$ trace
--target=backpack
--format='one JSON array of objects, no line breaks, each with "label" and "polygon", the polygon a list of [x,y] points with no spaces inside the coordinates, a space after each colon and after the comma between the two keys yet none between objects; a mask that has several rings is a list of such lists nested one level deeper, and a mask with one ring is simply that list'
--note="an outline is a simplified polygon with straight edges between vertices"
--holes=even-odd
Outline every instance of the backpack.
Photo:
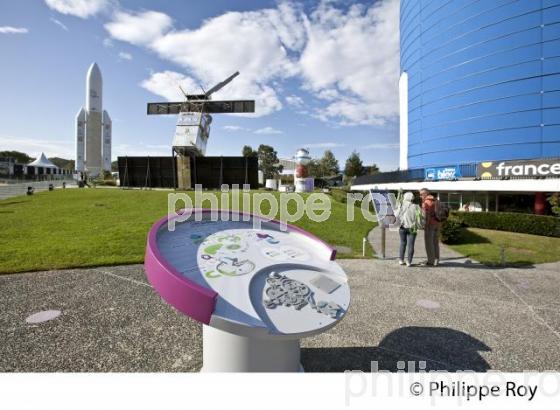
[{"label": "backpack", "polygon": [[448,219],[450,211],[448,205],[442,203],[438,200],[435,201],[434,210],[434,215],[435,219],[439,222],[444,222]]},{"label": "backpack", "polygon": [[412,233],[417,233],[419,229],[420,230],[425,228],[425,219],[421,209],[418,205],[416,205],[415,214],[415,221],[413,226],[411,229]]}]

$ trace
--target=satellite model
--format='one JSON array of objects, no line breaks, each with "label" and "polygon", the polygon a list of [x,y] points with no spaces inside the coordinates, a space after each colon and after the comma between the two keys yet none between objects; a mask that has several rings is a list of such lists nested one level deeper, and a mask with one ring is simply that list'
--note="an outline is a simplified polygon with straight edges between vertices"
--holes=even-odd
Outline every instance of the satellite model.
[{"label": "satellite model", "polygon": [[255,100],[249,100],[211,101],[211,95],[231,82],[240,72],[235,73],[202,94],[187,94],[180,88],[185,97],[185,102],[175,102],[147,103],[147,115],[178,114],[178,118],[173,143],[173,152],[181,156],[189,155],[198,156],[204,156],[209,135],[212,118],[210,114],[225,113],[251,113],[255,111]]}]

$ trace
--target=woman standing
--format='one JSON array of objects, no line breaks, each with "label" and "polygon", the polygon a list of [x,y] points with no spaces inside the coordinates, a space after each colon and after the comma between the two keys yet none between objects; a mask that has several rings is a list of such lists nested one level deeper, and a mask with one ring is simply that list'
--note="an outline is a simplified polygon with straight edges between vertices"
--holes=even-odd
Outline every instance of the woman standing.
[{"label": "woman standing", "polygon": [[406,265],[411,266],[414,253],[414,246],[418,229],[421,229],[422,225],[422,213],[420,207],[413,203],[414,195],[410,192],[406,192],[403,197],[403,201],[399,208],[396,210],[395,215],[400,224],[399,233],[400,237],[399,260],[400,265],[405,265],[405,253],[407,254]]}]

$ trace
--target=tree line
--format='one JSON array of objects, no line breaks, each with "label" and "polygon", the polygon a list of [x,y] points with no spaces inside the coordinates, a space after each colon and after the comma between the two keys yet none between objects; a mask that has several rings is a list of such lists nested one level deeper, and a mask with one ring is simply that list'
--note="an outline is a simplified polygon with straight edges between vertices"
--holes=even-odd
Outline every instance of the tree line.
[{"label": "tree line", "polygon": [[[268,145],[262,144],[255,151],[250,145],[245,145],[242,150],[243,157],[257,157],[259,160],[259,170],[262,171],[265,179],[270,179],[279,175],[282,171],[282,167],[279,163],[277,152],[274,148]],[[335,176],[340,174],[340,170],[339,163],[331,150],[326,150],[321,158],[317,159],[312,159],[308,165],[308,172],[311,176],[322,178]],[[371,175],[379,172],[379,167],[375,164],[365,167],[358,152],[354,151],[350,155],[346,160],[343,173],[347,178],[351,178],[364,175]]]},{"label": "tree line", "polygon": [[[279,162],[277,152],[272,146],[261,144],[255,151],[251,146],[245,145],[242,150],[243,157],[257,157],[259,160],[259,169],[263,172],[265,179],[273,178],[279,175],[282,171],[282,166]],[[339,163],[331,150],[326,150],[321,158],[311,160],[308,166],[309,175],[320,178],[335,176],[340,174],[340,170]],[[379,168],[374,164],[370,166],[364,166],[362,161],[358,152],[354,151],[350,155],[345,162],[344,175],[349,178],[364,175],[371,175],[379,172]],[[35,159],[27,154],[19,151],[0,151],[0,157],[14,157],[18,163],[27,164]],[[74,169],[74,160],[70,160],[56,157],[53,157],[49,160],[57,166],[64,169]],[[112,171],[118,171],[117,161],[112,161]]]},{"label": "tree line", "polygon": [[[27,164],[35,160],[36,158],[30,156],[26,153],[18,151],[12,150],[13,151],[7,150],[3,151],[0,151],[0,157],[9,157],[14,158],[17,163],[22,164]],[[58,157],[52,157],[48,159],[53,163],[53,164],[62,169],[73,170],[75,161],[62,158]]]}]

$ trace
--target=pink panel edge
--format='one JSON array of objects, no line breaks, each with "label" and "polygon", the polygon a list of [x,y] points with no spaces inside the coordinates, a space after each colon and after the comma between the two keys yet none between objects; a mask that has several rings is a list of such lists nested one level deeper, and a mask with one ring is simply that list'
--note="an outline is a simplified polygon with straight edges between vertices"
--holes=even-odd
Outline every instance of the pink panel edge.
[{"label": "pink panel edge", "polygon": [[[205,324],[209,324],[215,306],[218,293],[195,283],[183,276],[162,257],[157,246],[157,234],[161,226],[171,219],[178,218],[186,210],[181,210],[173,216],[166,216],[154,223],[148,234],[144,265],[145,272],[149,282],[165,301],[187,316]],[[286,224],[289,230],[295,231],[320,243],[330,252],[330,260],[336,260],[336,250],[318,237],[294,225]],[[280,224],[280,221],[267,219],[255,214],[233,211],[241,215],[248,215],[253,218],[258,218],[266,222]],[[193,214],[197,212],[207,213],[212,211],[209,209],[203,209],[195,208],[191,210]]]}]

